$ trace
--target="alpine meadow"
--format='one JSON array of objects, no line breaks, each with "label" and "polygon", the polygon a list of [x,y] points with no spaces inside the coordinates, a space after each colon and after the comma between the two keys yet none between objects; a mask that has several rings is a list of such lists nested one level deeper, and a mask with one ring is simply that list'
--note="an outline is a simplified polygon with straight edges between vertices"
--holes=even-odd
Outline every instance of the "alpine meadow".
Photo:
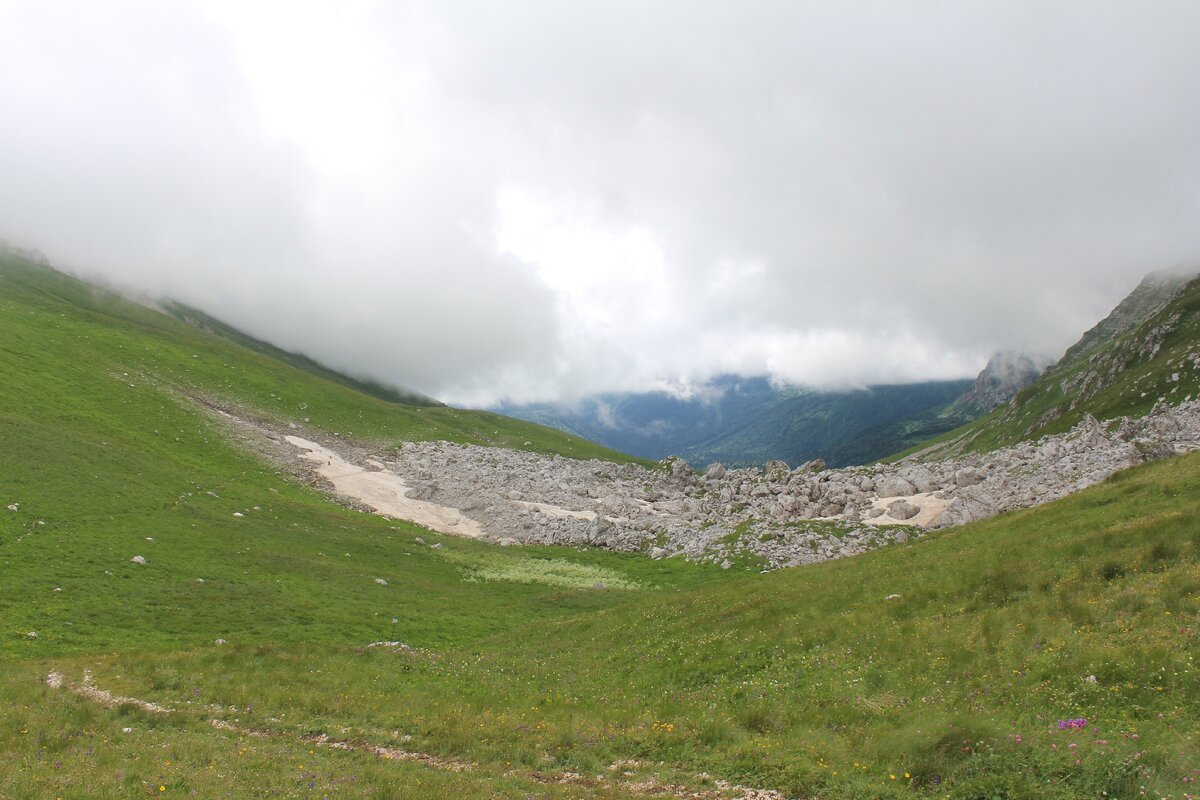
[{"label": "alpine meadow", "polygon": [[257,0],[0,0],[0,800],[1200,800],[1200,46],[1200,4],[1194,0],[986,0],[978,2],[635,0]]},{"label": "alpine meadow", "polygon": [[4,498],[3,692],[6,709],[0,791],[4,796],[703,797],[1037,797],[1128,796],[1185,797],[1196,774],[1199,674],[1194,660],[1200,593],[1200,454],[1177,457],[1122,471],[1102,484],[1054,503],[936,532],[858,556],[769,573],[578,547],[504,547],[446,535],[345,507],[253,449],[214,408],[387,447],[429,437],[615,461],[619,456],[553,431],[487,414],[386,402],[264,356],[11,255],[2,272]]}]

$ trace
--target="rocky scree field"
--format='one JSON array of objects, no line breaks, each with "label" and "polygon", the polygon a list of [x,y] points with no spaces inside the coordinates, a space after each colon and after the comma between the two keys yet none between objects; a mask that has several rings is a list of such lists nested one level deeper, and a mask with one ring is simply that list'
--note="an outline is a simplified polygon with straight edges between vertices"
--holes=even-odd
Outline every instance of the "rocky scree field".
[{"label": "rocky scree field", "polygon": [[[815,461],[790,470],[784,462],[772,462],[764,469],[729,469],[713,463],[700,476],[680,459],[669,459],[657,468],[440,442],[407,442],[385,447],[363,447],[292,423],[285,429],[240,423],[274,446],[278,461],[298,474],[326,482],[327,488],[352,506],[419,521],[418,513],[376,505],[346,479],[368,472],[376,478],[393,477],[404,496],[466,518],[475,537],[500,543],[582,546],[646,554],[655,559],[677,556],[730,568],[772,569],[848,556],[947,527],[1059,499],[1139,463],[1200,448],[1200,401],[1172,407],[1163,404],[1144,419],[1118,418],[1102,424],[1089,415],[1069,432],[993,451],[939,462],[885,464],[832,470]],[[340,462],[328,476],[315,475],[305,450],[286,444],[292,433],[317,436]],[[461,529],[427,522],[447,534]]]}]

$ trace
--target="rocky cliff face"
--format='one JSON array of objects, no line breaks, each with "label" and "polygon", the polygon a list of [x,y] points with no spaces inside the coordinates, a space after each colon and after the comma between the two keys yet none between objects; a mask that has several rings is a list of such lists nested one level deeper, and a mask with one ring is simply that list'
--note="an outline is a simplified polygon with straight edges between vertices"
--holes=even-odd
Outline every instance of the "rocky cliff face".
[{"label": "rocky cliff face", "polygon": [[1004,350],[992,356],[971,387],[955,404],[955,410],[970,411],[986,414],[1008,401],[1023,389],[1033,383],[1052,360]]}]

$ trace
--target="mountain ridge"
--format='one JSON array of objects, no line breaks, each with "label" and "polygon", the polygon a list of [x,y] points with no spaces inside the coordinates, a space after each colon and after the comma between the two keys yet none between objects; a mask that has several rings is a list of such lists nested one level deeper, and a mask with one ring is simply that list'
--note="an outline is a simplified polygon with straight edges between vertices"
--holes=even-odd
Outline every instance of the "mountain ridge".
[{"label": "mountain ridge", "polygon": [[1038,378],[986,416],[901,453],[894,457],[938,458],[983,451],[1068,430],[1088,415],[1104,420],[1119,416],[1143,417],[1159,402],[1179,403],[1200,395],[1200,279],[1194,271],[1177,269],[1152,272],[1103,319],[1090,329]]}]

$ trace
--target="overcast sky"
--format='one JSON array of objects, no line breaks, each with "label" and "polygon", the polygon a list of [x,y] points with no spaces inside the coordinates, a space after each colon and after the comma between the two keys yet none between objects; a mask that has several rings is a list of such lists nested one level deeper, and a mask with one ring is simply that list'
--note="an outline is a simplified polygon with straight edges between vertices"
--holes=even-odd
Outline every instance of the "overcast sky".
[{"label": "overcast sky", "polygon": [[972,375],[1001,347],[1058,354],[1150,271],[1200,259],[1200,3],[1182,2],[699,2],[512,0],[501,2],[73,2],[0,0],[0,237],[41,249],[63,268],[189,302],[265,338],[357,374],[405,385],[456,403],[566,399],[597,391],[695,387],[717,373],[770,374],[781,381],[833,388]]}]

